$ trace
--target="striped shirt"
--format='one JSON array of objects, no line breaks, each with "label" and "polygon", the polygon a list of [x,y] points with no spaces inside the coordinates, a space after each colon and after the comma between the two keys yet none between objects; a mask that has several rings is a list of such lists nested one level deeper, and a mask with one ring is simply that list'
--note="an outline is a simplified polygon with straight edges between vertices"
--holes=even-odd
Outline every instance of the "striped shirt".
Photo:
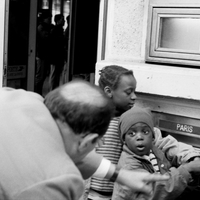
[{"label": "striped shirt", "polygon": [[[96,147],[96,152],[102,155],[113,163],[113,164],[117,164],[122,151],[122,145],[121,141],[119,137],[118,130],[119,117],[116,117],[112,119],[110,123],[106,133],[103,137],[102,139],[103,143],[101,146]],[[107,179],[96,178],[92,177],[91,179],[91,183],[90,188],[96,191],[112,193],[114,183],[111,182]]]}]

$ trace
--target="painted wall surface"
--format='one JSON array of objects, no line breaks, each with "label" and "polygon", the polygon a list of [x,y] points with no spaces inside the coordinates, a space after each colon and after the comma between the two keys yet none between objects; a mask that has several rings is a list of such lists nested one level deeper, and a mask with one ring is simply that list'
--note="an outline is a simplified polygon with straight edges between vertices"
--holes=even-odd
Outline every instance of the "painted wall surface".
[{"label": "painted wall surface", "polygon": [[110,2],[110,7],[109,14],[114,16],[110,19],[108,19],[108,31],[107,33],[109,38],[107,41],[108,49],[108,55],[106,52],[106,59],[111,59],[127,61],[132,61],[136,59],[141,59],[141,55],[143,35],[144,8],[144,0],[133,0],[135,1],[128,0],[124,0],[123,2],[119,0],[115,0]]},{"label": "painted wall surface", "polygon": [[[3,67],[4,63],[3,63],[4,47],[4,29],[2,28],[0,30],[0,87],[2,87],[3,71]],[[1,27],[5,27],[4,26],[5,14],[5,1],[0,1],[0,23]]]},{"label": "painted wall surface", "polygon": [[[102,34],[103,26],[103,17],[105,17],[103,10],[105,1],[101,0],[101,7],[99,33],[98,58],[96,66],[95,81],[97,82],[99,75],[98,70],[109,64],[116,64],[133,70],[138,82],[137,91],[143,93],[173,97],[178,97],[188,99],[200,100],[200,68],[198,69],[184,67],[184,68],[173,66],[154,64],[147,64],[144,59],[145,51],[145,45],[147,21],[148,0],[109,0],[107,7],[107,19],[106,34]],[[103,60],[101,57],[103,36],[105,36],[105,55]]]}]

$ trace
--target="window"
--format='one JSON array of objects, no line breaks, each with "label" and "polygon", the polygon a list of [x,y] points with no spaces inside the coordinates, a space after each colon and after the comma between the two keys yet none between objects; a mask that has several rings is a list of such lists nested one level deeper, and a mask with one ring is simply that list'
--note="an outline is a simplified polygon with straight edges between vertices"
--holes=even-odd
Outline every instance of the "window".
[{"label": "window", "polygon": [[190,6],[181,4],[181,5],[176,4],[171,5],[170,3],[166,5],[162,5],[162,0],[156,4],[154,0],[150,1],[148,17],[147,39],[146,42],[146,62],[154,62],[176,64],[186,65],[193,66],[200,66],[200,2],[199,7],[194,5]]}]

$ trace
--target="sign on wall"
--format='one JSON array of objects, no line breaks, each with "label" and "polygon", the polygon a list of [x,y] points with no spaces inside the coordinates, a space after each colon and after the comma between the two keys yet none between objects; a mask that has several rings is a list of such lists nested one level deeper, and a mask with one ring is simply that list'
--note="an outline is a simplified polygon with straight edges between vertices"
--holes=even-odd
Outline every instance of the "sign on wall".
[{"label": "sign on wall", "polygon": [[7,79],[12,79],[25,78],[26,76],[26,66],[24,65],[15,65],[13,66],[8,66],[7,69]]}]

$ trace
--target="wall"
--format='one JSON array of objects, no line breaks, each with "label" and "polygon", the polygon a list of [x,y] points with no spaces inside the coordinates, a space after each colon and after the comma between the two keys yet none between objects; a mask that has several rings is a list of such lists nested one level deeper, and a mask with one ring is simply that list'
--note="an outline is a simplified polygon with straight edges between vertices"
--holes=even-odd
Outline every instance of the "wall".
[{"label": "wall", "polygon": [[[97,82],[99,76],[98,71],[106,65],[112,64],[116,64],[133,70],[138,83],[137,86],[137,92],[142,95],[141,98],[147,100],[149,95],[155,98],[165,97],[163,102],[166,102],[164,107],[160,106],[158,110],[176,114],[179,109],[187,110],[180,113],[187,116],[188,115],[188,104],[192,104],[196,105],[194,109],[191,109],[191,115],[200,118],[200,108],[199,104],[200,100],[200,69],[154,64],[147,64],[144,59],[145,53],[145,44],[147,21],[147,16],[148,0],[113,0],[105,1],[101,0],[101,5],[99,27],[98,58],[96,65],[95,82]],[[173,105],[173,101],[175,100],[177,105]],[[107,9],[107,17],[105,11],[105,6]],[[156,108],[150,102],[150,106]],[[179,99],[180,104],[176,100]],[[161,102],[158,99],[158,104]],[[167,108],[166,104],[169,105]]]},{"label": "wall", "polygon": [[[3,64],[4,60],[3,62],[4,48],[4,29],[2,28],[0,30],[0,87],[2,87],[3,70],[4,62]],[[0,21],[1,27],[5,27],[4,26],[5,14],[5,1],[0,1]]]}]

